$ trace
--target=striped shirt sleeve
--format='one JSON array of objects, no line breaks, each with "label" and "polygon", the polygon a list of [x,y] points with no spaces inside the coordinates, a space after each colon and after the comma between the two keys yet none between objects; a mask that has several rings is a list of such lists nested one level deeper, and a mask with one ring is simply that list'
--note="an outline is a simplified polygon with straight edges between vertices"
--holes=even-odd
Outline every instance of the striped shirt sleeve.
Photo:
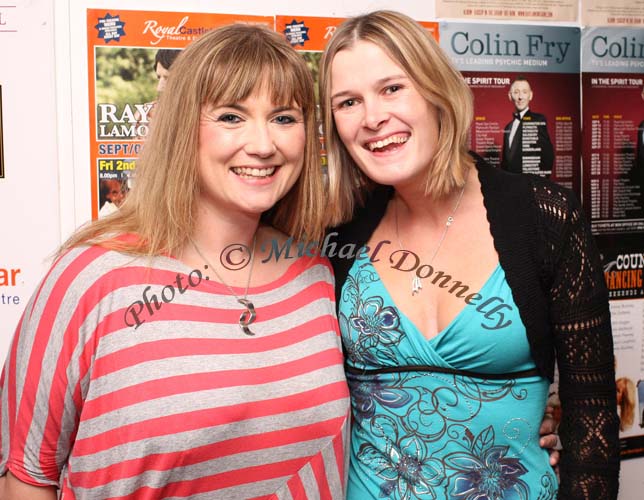
[{"label": "striped shirt sleeve", "polygon": [[18,326],[3,370],[1,402],[1,450],[0,473],[5,474],[8,469],[21,481],[35,485],[58,485],[61,471],[67,459],[74,436],[82,403],[81,377],[87,369],[82,358],[82,342],[89,340],[79,338],[89,305],[84,296],[92,292],[83,283],[83,274],[89,264],[106,251],[93,246],[89,249],[74,249],[58,259],[40,284],[27,306]]}]

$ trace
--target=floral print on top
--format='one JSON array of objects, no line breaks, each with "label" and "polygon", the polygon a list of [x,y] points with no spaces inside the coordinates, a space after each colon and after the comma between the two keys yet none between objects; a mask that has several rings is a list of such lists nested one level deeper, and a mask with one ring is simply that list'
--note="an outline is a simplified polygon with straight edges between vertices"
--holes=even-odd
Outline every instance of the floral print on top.
[{"label": "floral print on top", "polygon": [[[428,340],[403,313],[398,310],[368,258],[355,260],[343,289],[339,306],[339,319],[347,360],[354,424],[352,430],[347,500],[365,500],[370,498],[460,500],[548,500],[557,498],[557,480],[549,463],[547,451],[540,448],[538,431],[543,415],[549,384],[547,379],[538,375],[499,378],[498,374],[534,369],[525,330],[502,269],[499,264],[479,292],[481,298],[466,305],[456,318],[433,339]],[[399,366],[425,366],[421,370],[395,371]],[[490,379],[457,371],[490,374]],[[423,281],[432,287],[431,276]]]}]

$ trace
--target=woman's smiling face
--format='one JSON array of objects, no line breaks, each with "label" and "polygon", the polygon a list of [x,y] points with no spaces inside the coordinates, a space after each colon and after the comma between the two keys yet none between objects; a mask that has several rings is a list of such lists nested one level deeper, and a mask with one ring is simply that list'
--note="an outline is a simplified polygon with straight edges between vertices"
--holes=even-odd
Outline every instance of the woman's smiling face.
[{"label": "woman's smiling face", "polygon": [[331,66],[331,105],[334,121],[340,138],[358,166],[367,176],[378,183],[400,187],[407,185],[424,186],[426,177],[437,147],[439,131],[439,116],[437,108],[423,98],[403,69],[399,66],[377,45],[364,41],[357,41],[352,46],[336,53]]},{"label": "woman's smiling face", "polygon": [[243,101],[203,107],[199,132],[199,172],[201,183],[201,205],[212,210],[229,214],[236,212],[259,215],[273,207],[292,187],[301,173],[304,159],[305,141],[305,128],[302,110],[297,105],[283,106],[274,104],[267,90],[259,90]]}]

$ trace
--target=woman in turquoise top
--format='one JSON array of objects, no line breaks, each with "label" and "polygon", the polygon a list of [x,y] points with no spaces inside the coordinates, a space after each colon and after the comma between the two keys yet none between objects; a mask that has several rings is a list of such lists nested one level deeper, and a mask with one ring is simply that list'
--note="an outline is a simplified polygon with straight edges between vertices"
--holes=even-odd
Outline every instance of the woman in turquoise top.
[{"label": "woman in turquoise top", "polygon": [[459,498],[554,499],[557,483],[546,452],[538,446],[538,431],[550,383],[535,370],[525,331],[500,264],[496,268],[479,293],[486,300],[493,299],[510,307],[500,328],[493,328],[473,303],[469,304],[436,336],[428,340],[405,315],[398,311],[369,258],[357,259],[350,270],[339,306],[339,316],[344,342],[350,352],[347,363],[347,375],[353,399],[354,423],[351,444],[351,459],[347,499],[354,500],[369,498]]},{"label": "woman in turquoise top", "polygon": [[[473,116],[472,94],[462,78],[425,29],[403,14],[381,11],[350,19],[336,30],[323,55],[320,73],[320,96],[323,109],[331,200],[328,205],[338,253],[332,260],[336,278],[336,293],[354,416],[348,498],[358,500],[373,498],[475,500],[616,499],[618,486],[619,454],[612,343],[607,296],[599,257],[581,210],[572,192],[536,176],[507,173],[474,159],[467,150],[467,135]],[[547,454],[538,448],[538,430],[556,360],[559,371],[559,394],[562,405],[560,483],[548,466]]]}]

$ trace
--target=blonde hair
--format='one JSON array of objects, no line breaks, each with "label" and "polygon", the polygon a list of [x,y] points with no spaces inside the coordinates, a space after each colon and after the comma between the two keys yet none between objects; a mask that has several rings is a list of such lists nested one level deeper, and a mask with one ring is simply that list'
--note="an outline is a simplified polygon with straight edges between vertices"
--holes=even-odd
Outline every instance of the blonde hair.
[{"label": "blonde hair", "polygon": [[[188,46],[174,62],[137,167],[134,186],[118,212],[82,228],[63,245],[62,250],[81,244],[96,244],[135,254],[152,255],[175,252],[182,248],[193,231],[200,185],[198,170],[198,147],[200,116],[203,106],[243,101],[257,91],[266,89],[275,104],[289,106],[295,104],[303,110],[306,138],[302,173],[292,188],[271,210],[262,216],[263,221],[298,239],[321,239],[324,229],[325,191],[319,161],[319,147],[315,117],[314,83],[307,65],[282,36],[263,27],[240,24],[236,24],[212,30]],[[118,238],[119,235],[135,233],[139,238]]]},{"label": "blonde hair", "polygon": [[322,108],[327,151],[331,210],[329,224],[335,225],[350,219],[356,200],[362,203],[365,192],[373,183],[361,172],[340,139],[334,121],[331,105],[331,68],[335,55],[340,51],[350,49],[357,41],[365,41],[377,45],[397,64],[402,68],[426,101],[436,106],[439,112],[440,131],[436,152],[427,173],[425,193],[433,196],[440,197],[463,185],[466,170],[473,164],[467,148],[467,136],[473,116],[473,99],[470,89],[426,29],[410,18],[400,13],[389,11],[377,11],[349,19],[338,28],[326,48],[320,66],[320,99]]},{"label": "blonde hair", "polygon": [[630,379],[626,377],[621,377],[616,380],[616,386],[618,398],[620,426],[620,431],[626,430],[632,426],[634,422],[635,412],[635,406],[636,390],[634,382]]}]

